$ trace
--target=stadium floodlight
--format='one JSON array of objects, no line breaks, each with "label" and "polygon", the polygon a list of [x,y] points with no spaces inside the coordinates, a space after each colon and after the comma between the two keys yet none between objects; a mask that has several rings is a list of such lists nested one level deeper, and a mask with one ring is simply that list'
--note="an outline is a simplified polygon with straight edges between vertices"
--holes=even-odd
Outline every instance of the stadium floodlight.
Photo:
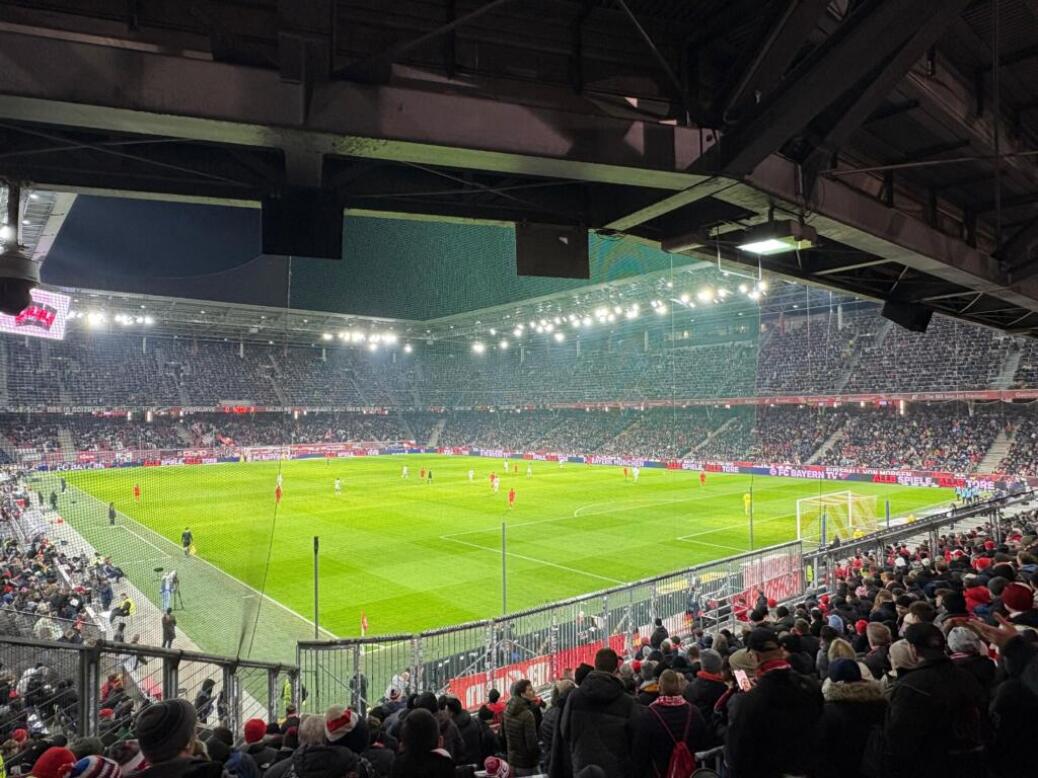
[{"label": "stadium floodlight", "polygon": [[620,305],[615,305],[617,306],[614,306],[613,312],[618,315],[622,313],[623,309]]},{"label": "stadium floodlight", "polygon": [[557,316],[555,317],[554,317],[553,321],[555,325],[560,325],[561,323],[561,318]]},{"label": "stadium floodlight", "polygon": [[494,336],[498,333],[497,332],[495,328],[491,328],[488,333],[492,336]]},{"label": "stadium floodlight", "polygon": [[600,307],[595,310],[595,314],[596,318],[602,319],[607,317],[608,313],[608,309],[604,307]]},{"label": "stadium floodlight", "polygon": [[399,338],[397,334],[392,332],[383,334],[383,342],[393,346],[399,342]]},{"label": "stadium floodlight", "polygon": [[665,315],[668,310],[665,304],[661,304],[656,307],[656,313],[660,315]]},{"label": "stadium floodlight", "polygon": [[591,318],[592,317],[585,317],[582,321],[582,323],[584,327],[588,327],[592,326],[593,322]]},{"label": "stadium floodlight", "polygon": [[150,326],[154,324],[155,323],[155,319],[151,316],[147,314],[144,318],[144,323],[146,326]]},{"label": "stadium floodlight", "polygon": [[483,354],[486,348],[484,343],[476,341],[472,345],[472,351],[477,354]]},{"label": "stadium floodlight", "polygon": [[560,343],[565,340],[565,335],[562,331],[554,333],[554,337],[555,341]]},{"label": "stadium floodlight", "polygon": [[500,350],[507,350],[509,346],[509,341],[506,339],[502,339],[499,343],[498,345]]},{"label": "stadium floodlight", "polygon": [[712,299],[714,295],[713,290],[709,287],[703,287],[697,294],[697,299],[701,302],[707,303]]},{"label": "stadium floodlight", "polygon": [[368,349],[372,352],[376,352],[378,348],[378,343],[373,341],[368,344]]},{"label": "stadium floodlight", "polygon": [[616,321],[616,315],[612,313],[610,313],[607,318],[607,321],[611,323]]},{"label": "stadium floodlight", "polygon": [[521,337],[521,336],[523,332],[521,328],[520,327],[516,327],[513,331],[513,336],[517,338]]},{"label": "stadium floodlight", "polygon": [[795,220],[785,220],[766,223],[746,230],[737,248],[742,251],[764,256],[812,248],[817,244],[818,237],[816,229]]},{"label": "stadium floodlight", "polygon": [[679,298],[681,303],[687,305],[691,300],[691,296],[687,293],[682,293]]},{"label": "stadium floodlight", "polygon": [[107,318],[103,312],[94,311],[87,313],[87,320],[88,326],[95,327],[101,326],[106,322]]},{"label": "stadium floodlight", "polygon": [[553,332],[555,328],[554,323],[553,325],[550,321],[549,323],[545,325],[544,329],[549,333]]},{"label": "stadium floodlight", "polygon": [[412,353],[413,349],[413,347],[409,343],[404,345],[404,352],[408,354]]},{"label": "stadium floodlight", "polygon": [[630,320],[637,318],[638,314],[638,310],[632,308],[625,311],[625,317]]},{"label": "stadium floodlight", "polygon": [[331,333],[325,332],[326,333],[322,333],[322,340],[328,341],[332,340],[332,336],[333,337]]}]

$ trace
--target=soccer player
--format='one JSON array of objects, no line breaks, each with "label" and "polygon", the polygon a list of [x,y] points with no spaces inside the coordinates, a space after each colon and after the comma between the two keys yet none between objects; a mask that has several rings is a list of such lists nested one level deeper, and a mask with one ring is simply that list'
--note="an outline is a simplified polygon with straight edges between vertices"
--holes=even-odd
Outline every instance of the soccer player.
[{"label": "soccer player", "polygon": [[750,493],[745,493],[743,496],[744,509],[745,515],[749,516],[751,511],[752,503],[752,497]]},{"label": "soccer player", "polygon": [[503,471],[507,474],[509,471],[509,464],[510,464],[508,459],[503,460]]},{"label": "soccer player", "polygon": [[468,480],[471,482],[475,481],[474,480],[474,469],[469,468],[471,469],[468,472]]},{"label": "soccer player", "polygon": [[283,485],[283,474],[282,472],[278,472],[276,479],[276,486],[280,487],[281,486]]},{"label": "soccer player", "polygon": [[492,488],[497,477],[495,473],[492,471],[489,475],[489,480]]},{"label": "soccer player", "polygon": [[625,465],[625,467],[623,467],[623,474],[624,480],[627,480],[628,476],[628,469]]},{"label": "soccer player", "polygon": [[425,481],[429,484],[431,484],[433,476],[431,469],[429,469],[427,473],[427,481]]},{"label": "soccer player", "polygon": [[135,483],[132,490],[134,500],[137,502],[140,502],[141,494],[141,489],[138,483]]},{"label": "soccer player", "polygon": [[185,527],[185,530],[183,531],[181,541],[185,556],[189,556],[191,547],[193,544],[193,535],[189,527]]},{"label": "soccer player", "polygon": [[508,493],[508,506],[510,510],[514,507],[516,496],[515,488],[511,488]]},{"label": "soccer player", "polygon": [[526,476],[527,478],[532,477],[533,472],[532,469],[532,465],[528,463],[526,471]]},{"label": "soccer player", "polygon": [[426,474],[426,470],[423,466],[420,470],[420,480],[425,480]]},{"label": "soccer player", "polygon": [[341,478],[335,478],[333,489],[335,494],[341,494],[342,488],[342,483]]},{"label": "soccer player", "polygon": [[492,481],[492,489],[494,494],[498,494],[500,487],[500,479],[495,476]]},{"label": "soccer player", "polygon": [[706,486],[707,476],[705,469],[704,471],[700,471],[699,477],[699,481],[701,488]]},{"label": "soccer player", "polygon": [[639,476],[640,472],[640,468],[636,466],[632,467],[632,473],[633,481],[637,483]]},{"label": "soccer player", "polygon": [[276,505],[279,505],[281,501],[283,493],[282,487],[280,484],[275,487],[275,499]]},{"label": "soccer player", "polygon": [[404,479],[408,479],[409,477],[409,469],[407,465],[404,465],[402,468],[401,478]]}]

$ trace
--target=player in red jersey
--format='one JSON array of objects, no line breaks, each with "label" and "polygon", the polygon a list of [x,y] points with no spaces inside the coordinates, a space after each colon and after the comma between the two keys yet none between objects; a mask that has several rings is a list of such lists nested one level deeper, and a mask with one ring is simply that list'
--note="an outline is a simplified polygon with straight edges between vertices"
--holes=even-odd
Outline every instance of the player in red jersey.
[{"label": "player in red jersey", "polygon": [[424,482],[426,475],[426,470],[424,467],[420,469],[420,476],[419,480]]},{"label": "player in red jersey", "polygon": [[625,467],[623,467],[623,476],[625,480],[628,478],[628,469],[625,465]]},{"label": "player in red jersey", "polygon": [[280,484],[277,484],[275,490],[275,500],[277,505],[279,505],[281,501],[283,492]]},{"label": "player in red jersey", "polygon": [[512,509],[514,506],[516,498],[516,493],[514,488],[511,488],[508,493],[508,501],[509,509]]},{"label": "player in red jersey", "polygon": [[701,471],[699,475],[699,481],[702,488],[706,485],[707,475],[705,471]]},{"label": "player in red jersey", "polygon": [[141,494],[141,489],[139,484],[135,483],[132,491],[134,500],[137,502],[140,502]]}]

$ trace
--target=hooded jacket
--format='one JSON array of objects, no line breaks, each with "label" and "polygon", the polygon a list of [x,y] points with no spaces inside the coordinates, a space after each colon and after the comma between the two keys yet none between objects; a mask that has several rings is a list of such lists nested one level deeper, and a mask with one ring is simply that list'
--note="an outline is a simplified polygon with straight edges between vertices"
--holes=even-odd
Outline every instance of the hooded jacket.
[{"label": "hooded jacket", "polygon": [[[626,778],[633,774],[631,757],[638,707],[634,699],[625,693],[621,681],[613,674],[601,671],[591,671],[569,696],[562,714],[551,757],[551,778],[568,778],[588,766],[597,765],[607,778]],[[568,749],[569,762],[559,754],[560,749]]]},{"label": "hooded jacket", "polygon": [[863,758],[868,741],[873,729],[883,725],[887,704],[879,681],[869,680],[849,683],[841,682],[834,683],[827,680],[822,689],[825,702],[818,726],[818,741],[819,757],[816,774],[820,778],[864,778],[868,775],[863,769]]},{"label": "hooded jacket", "polygon": [[313,745],[298,749],[291,758],[292,768],[297,778],[342,778],[352,771],[358,769],[359,761],[355,753],[349,749],[339,746]]},{"label": "hooded jacket", "polygon": [[522,697],[514,696],[509,700],[504,713],[503,722],[507,751],[507,761],[511,767],[520,769],[538,767],[540,753],[537,732],[536,719],[528,701]]},{"label": "hooded jacket", "polygon": [[226,774],[222,764],[195,757],[179,757],[172,760],[147,767],[143,770],[132,773],[128,778],[224,778]]}]

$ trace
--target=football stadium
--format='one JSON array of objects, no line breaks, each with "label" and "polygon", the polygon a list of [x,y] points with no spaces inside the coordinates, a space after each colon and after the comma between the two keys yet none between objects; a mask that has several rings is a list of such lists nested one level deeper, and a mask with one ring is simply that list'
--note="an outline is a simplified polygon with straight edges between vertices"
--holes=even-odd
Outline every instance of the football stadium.
[{"label": "football stadium", "polygon": [[1037,6],[1022,0],[786,2],[426,0],[390,7],[363,1],[0,2],[0,750],[4,774],[43,778],[800,777],[1029,775],[1027,739],[1038,704],[1038,196]]}]

